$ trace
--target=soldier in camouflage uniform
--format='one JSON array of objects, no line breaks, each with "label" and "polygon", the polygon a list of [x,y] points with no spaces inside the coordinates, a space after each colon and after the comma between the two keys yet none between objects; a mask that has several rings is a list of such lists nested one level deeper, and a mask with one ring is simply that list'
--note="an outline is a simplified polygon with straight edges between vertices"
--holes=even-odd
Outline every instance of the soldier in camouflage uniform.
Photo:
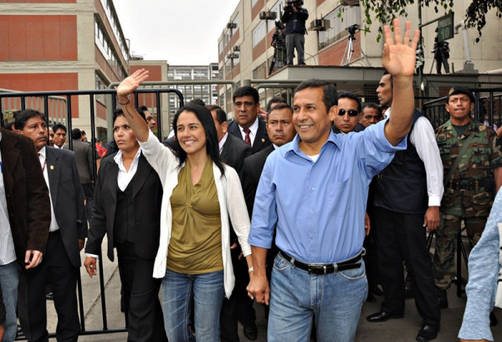
[{"label": "soldier in camouflage uniform", "polygon": [[437,129],[436,137],[444,169],[444,193],[441,205],[441,223],[436,232],[436,248],[433,262],[436,286],[440,289],[440,303],[443,308],[448,306],[446,298],[446,291],[450,285],[455,271],[455,256],[456,240],[461,228],[461,221],[463,220],[470,240],[475,244],[479,239],[482,233],[492,205],[493,196],[502,181],[502,151],[494,131],[481,123],[473,120],[470,115],[474,105],[474,97],[469,90],[461,88],[452,88],[449,93],[446,108],[451,118]]}]

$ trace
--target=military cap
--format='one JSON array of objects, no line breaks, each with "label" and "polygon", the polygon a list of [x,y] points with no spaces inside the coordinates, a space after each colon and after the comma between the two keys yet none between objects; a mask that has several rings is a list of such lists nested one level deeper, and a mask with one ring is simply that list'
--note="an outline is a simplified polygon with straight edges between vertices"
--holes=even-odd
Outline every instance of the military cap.
[{"label": "military cap", "polygon": [[448,97],[447,100],[449,101],[450,96],[461,94],[467,95],[470,99],[470,101],[474,103],[476,101],[472,92],[466,88],[460,87],[453,87],[452,89],[451,87],[448,93]]}]

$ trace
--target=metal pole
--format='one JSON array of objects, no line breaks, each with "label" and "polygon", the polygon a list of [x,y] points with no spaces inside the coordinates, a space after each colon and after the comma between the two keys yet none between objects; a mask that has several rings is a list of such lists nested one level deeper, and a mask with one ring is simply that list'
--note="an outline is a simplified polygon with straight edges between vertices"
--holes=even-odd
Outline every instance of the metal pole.
[{"label": "metal pole", "polygon": [[99,254],[98,262],[99,268],[99,282],[101,298],[101,308],[102,314],[103,330],[108,330],[107,324],[106,307],[105,289],[104,284],[104,276],[103,267],[102,254],[100,249]]},{"label": "metal pole", "polygon": [[72,112],[71,99],[71,95],[67,95],[67,104],[66,102],[67,108],[67,126],[68,132],[67,130],[68,148],[71,150],[73,150],[72,136],[71,137],[72,127]]},{"label": "metal pole", "polygon": [[[421,49],[423,53],[424,57],[424,65],[425,63],[425,50],[423,42],[422,27],[422,1],[418,0],[418,15],[420,32],[419,41],[420,46],[421,44]],[[423,79],[423,69],[421,66],[418,71],[418,82],[419,92],[423,97],[425,94],[425,87],[422,87]],[[421,100],[420,103],[421,101],[420,105],[421,107],[422,101]]]},{"label": "metal pole", "polygon": [[161,106],[160,93],[158,92],[155,93],[156,98],[156,102],[157,122],[157,134],[159,141],[163,142],[162,141],[162,131]]},{"label": "metal pole", "polygon": [[49,123],[50,123],[49,119],[48,102],[48,96],[44,96],[43,99],[44,113],[46,117],[46,122],[48,127],[47,130],[47,136],[48,140],[46,141],[49,141]]},{"label": "metal pole", "polygon": [[0,123],[2,127],[5,127],[4,123],[3,112],[2,104],[3,98],[0,98]]},{"label": "metal pole", "polygon": [[92,180],[95,181],[96,179],[97,172],[96,159],[96,149],[95,128],[95,106],[94,95],[90,93],[89,97],[90,107],[90,113],[91,133],[91,137],[92,157],[92,161],[93,165],[92,170]]},{"label": "metal pole", "polygon": [[457,275],[456,273],[457,281],[457,297],[461,297],[462,293],[462,288],[461,290],[462,284],[462,269],[461,271],[462,265],[462,253],[461,248],[462,250],[461,232],[459,232],[457,238],[457,267]]},{"label": "metal pole", "polygon": [[85,325],[85,317],[83,305],[83,295],[81,278],[80,271],[78,274],[77,283],[78,303],[80,320],[81,332],[83,332],[86,330]]}]

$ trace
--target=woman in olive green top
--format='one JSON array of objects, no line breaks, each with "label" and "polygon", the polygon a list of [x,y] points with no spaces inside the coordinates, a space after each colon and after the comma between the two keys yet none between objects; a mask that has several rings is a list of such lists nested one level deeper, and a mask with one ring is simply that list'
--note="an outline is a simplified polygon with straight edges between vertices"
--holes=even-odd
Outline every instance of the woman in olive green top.
[{"label": "woman in olive green top", "polygon": [[161,227],[159,247],[154,265],[153,276],[162,279],[162,303],[166,331],[169,341],[191,341],[195,339],[188,328],[190,312],[190,300],[194,298],[196,341],[219,341],[220,313],[223,297],[230,297],[235,282],[230,254],[229,219],[238,238],[252,277],[251,250],[247,241],[250,224],[240,182],[235,170],[220,161],[216,130],[210,113],[206,108],[196,105],[188,105],[180,109],[173,119],[176,140],[172,150],[159,142],[136,111],[128,97],[148,76],[148,71],[140,69],[121,82],[117,89],[118,100],[140,144],[143,154],[160,177],[164,189],[161,207]]}]

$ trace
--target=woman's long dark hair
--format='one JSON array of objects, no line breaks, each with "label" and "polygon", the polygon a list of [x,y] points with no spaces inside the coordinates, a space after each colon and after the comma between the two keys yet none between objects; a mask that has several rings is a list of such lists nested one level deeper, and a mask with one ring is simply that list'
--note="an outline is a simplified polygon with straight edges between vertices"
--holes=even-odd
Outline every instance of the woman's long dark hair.
[{"label": "woman's long dark hair", "polygon": [[188,104],[178,110],[174,117],[173,124],[173,128],[175,133],[176,139],[171,148],[173,149],[179,160],[180,166],[186,161],[187,155],[185,151],[180,146],[176,127],[180,114],[185,111],[195,114],[204,129],[206,137],[206,152],[221,171],[222,175],[224,175],[224,167],[220,158],[218,140],[216,130],[211,113],[205,107],[194,104]]}]

